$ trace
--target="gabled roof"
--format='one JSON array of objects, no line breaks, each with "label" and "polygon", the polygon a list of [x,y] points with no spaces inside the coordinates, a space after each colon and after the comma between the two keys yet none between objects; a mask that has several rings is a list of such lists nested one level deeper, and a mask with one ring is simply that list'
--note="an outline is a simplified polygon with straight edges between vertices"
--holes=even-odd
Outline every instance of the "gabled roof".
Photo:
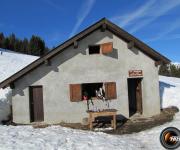
[{"label": "gabled roof", "polygon": [[108,30],[114,34],[127,42],[133,42],[134,46],[141,50],[144,53],[156,61],[159,61],[165,64],[171,63],[170,62],[170,60],[153,49],[132,35],[122,29],[118,26],[114,24],[105,18],[103,18],[94,24],[90,26],[81,32],[71,38],[55,48],[49,52],[45,55],[41,57],[24,68],[10,77],[0,83],[0,88],[4,88],[8,86],[29,72],[33,70],[39,66],[46,61],[50,59],[54,56],[58,54],[64,50],[68,47],[74,44],[74,42],[78,42],[79,41],[93,32],[99,29],[101,29]]}]

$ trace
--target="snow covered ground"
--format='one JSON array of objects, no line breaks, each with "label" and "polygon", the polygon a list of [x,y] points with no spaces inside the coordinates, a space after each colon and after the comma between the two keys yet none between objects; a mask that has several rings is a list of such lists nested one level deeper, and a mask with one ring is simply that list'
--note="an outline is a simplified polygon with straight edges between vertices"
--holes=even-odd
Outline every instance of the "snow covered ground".
[{"label": "snow covered ground", "polygon": [[[51,126],[46,128],[40,129],[35,129],[30,126],[6,126],[0,125],[0,150],[62,150],[98,150],[129,150],[144,149],[159,150],[164,149],[161,145],[159,141],[159,137],[162,130],[166,127],[172,126],[180,128],[180,113],[177,113],[174,120],[172,122],[144,131],[138,133],[122,135],[111,135],[100,132],[96,132],[77,130],[67,128],[59,126]],[[162,107],[166,107],[174,105],[180,108],[180,79],[168,77],[160,76],[160,88],[162,104]],[[7,66],[1,59],[2,56],[0,54],[0,63],[4,64],[4,77],[0,77],[0,81],[6,77],[6,71],[8,76],[12,74],[10,68],[19,70],[11,64],[19,64],[12,60],[16,58],[9,59],[12,57],[5,58],[8,59],[3,61],[9,61],[8,67]],[[1,91],[0,98],[0,107],[2,102],[2,101],[7,102],[8,93],[8,89]],[[28,64],[31,60],[27,58],[18,63],[22,66],[24,60]],[[0,64],[0,72],[3,67]],[[35,57],[30,59],[36,59]]]}]

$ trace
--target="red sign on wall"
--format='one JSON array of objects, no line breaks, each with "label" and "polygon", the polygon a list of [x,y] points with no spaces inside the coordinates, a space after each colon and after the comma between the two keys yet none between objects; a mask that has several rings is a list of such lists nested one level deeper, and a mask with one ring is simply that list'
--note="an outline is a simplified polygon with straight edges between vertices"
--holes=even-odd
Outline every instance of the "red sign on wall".
[{"label": "red sign on wall", "polygon": [[143,71],[141,70],[130,70],[129,73],[129,77],[136,77],[143,76]]}]

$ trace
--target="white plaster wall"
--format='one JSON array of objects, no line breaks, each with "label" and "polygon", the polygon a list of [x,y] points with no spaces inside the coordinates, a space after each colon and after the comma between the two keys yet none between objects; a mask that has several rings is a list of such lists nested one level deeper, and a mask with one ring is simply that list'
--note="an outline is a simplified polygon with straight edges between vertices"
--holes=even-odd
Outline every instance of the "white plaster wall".
[{"label": "white plaster wall", "polygon": [[[102,32],[98,30],[79,42],[79,46],[76,50],[71,46],[51,60],[52,64],[51,66],[42,65],[16,82],[15,83],[15,88],[13,91],[13,121],[17,123],[30,123],[29,114],[29,93],[28,86],[35,85],[43,85],[44,116],[44,121],[48,123],[71,122],[71,123],[82,122],[82,119],[88,115],[86,112],[87,107],[86,102],[70,102],[69,89],[69,84],[80,83],[107,82],[116,82],[117,94],[117,99],[110,102],[110,107],[118,110],[118,114],[121,114],[127,117],[129,116],[128,101],[128,89],[127,85],[128,71],[134,69],[143,70],[143,79],[142,83],[143,91],[143,116],[151,116],[160,113],[160,105],[158,75],[158,70],[155,66],[153,60],[137,49],[129,50],[127,47],[127,43],[117,37],[108,31]],[[92,55],[88,55],[88,45],[106,43],[104,42],[113,42],[114,51],[109,56],[100,54]],[[99,107],[105,104],[101,101],[94,100],[95,105]]]}]

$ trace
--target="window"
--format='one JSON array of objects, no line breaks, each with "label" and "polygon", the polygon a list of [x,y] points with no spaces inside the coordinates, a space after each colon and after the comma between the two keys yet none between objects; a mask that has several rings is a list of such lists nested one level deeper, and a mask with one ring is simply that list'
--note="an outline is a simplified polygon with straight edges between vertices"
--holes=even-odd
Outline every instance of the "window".
[{"label": "window", "polygon": [[114,99],[118,98],[117,97],[116,88],[116,83],[114,82],[108,82],[102,83],[103,82],[99,83],[91,83],[75,84],[70,84],[70,98],[71,102],[75,102],[82,101],[84,96],[87,96],[89,100],[89,98],[96,99],[98,99],[96,94],[98,93],[95,93],[101,89],[99,88],[103,89],[103,93],[102,91],[104,97],[109,100]]},{"label": "window", "polygon": [[101,88],[103,87],[103,83],[85,83],[83,84],[82,85],[82,95],[87,94],[89,98],[94,98],[92,99],[96,98],[96,91],[97,91]]},{"label": "window", "polygon": [[103,43],[99,45],[93,45],[89,46],[89,55],[96,54],[101,54],[99,53],[106,54],[111,53],[113,50],[113,43],[111,42],[107,42],[109,43]]},{"label": "window", "polygon": [[92,45],[94,46],[89,46],[89,55],[96,54],[100,54],[100,45]]}]

